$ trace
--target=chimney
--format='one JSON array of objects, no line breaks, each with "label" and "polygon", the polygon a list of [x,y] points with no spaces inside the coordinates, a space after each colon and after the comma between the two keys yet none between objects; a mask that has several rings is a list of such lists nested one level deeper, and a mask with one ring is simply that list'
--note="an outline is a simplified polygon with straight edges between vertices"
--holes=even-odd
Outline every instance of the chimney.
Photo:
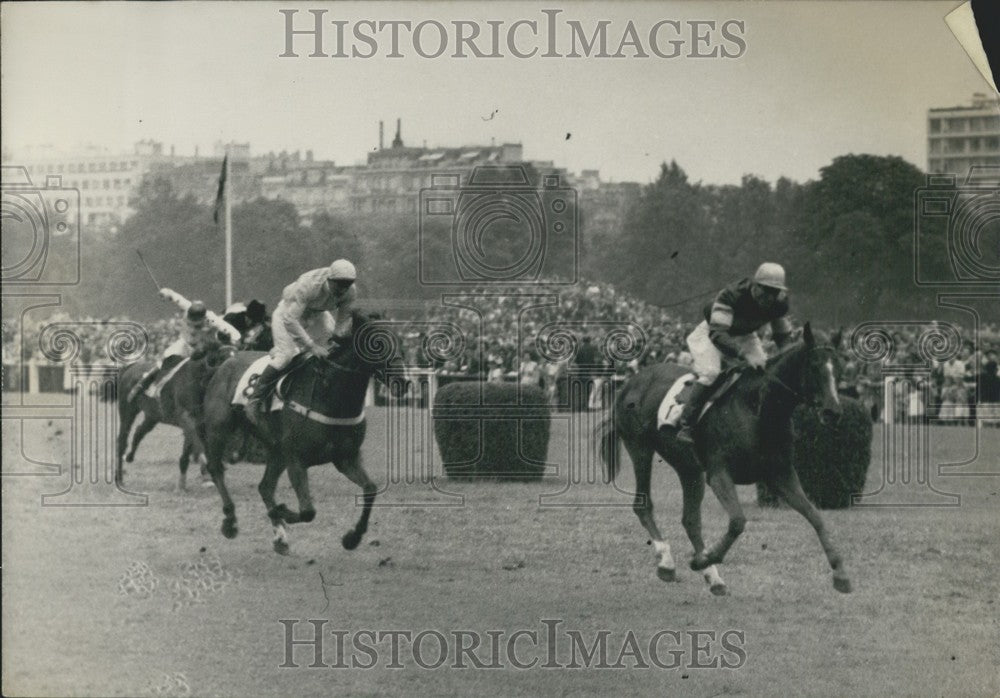
[{"label": "chimney", "polygon": [[199,155],[199,148],[196,144],[194,154],[194,156],[196,159]]},{"label": "chimney", "polygon": [[384,123],[381,119],[379,122],[379,134],[378,149],[381,150],[384,148]]},{"label": "chimney", "polygon": [[312,161],[313,163],[313,152],[311,149],[307,149],[309,150],[306,150],[306,161],[311,163]]},{"label": "chimney", "polygon": [[171,144],[170,153],[171,158],[173,158],[175,155],[175,146]]},{"label": "chimney", "polygon": [[401,138],[401,119],[397,118],[397,126],[396,135],[393,141],[392,146],[394,148],[399,148],[403,147],[403,142]]}]

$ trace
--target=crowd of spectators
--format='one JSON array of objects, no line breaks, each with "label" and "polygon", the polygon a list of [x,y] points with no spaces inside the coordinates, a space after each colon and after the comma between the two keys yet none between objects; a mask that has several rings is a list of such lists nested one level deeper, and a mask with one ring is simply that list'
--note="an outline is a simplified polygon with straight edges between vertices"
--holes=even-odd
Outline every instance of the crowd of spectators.
[{"label": "crowd of spectators", "polygon": [[[407,364],[434,371],[440,384],[455,380],[517,381],[545,389],[553,403],[563,404],[566,374],[590,379],[590,406],[598,409],[608,393],[600,389],[605,381],[622,380],[648,364],[664,361],[691,364],[684,339],[693,326],[664,309],[627,296],[608,284],[581,283],[549,292],[530,286],[503,290],[485,289],[433,307],[425,316],[401,323],[399,333]],[[903,420],[934,417],[947,423],[972,423],[978,404],[1000,402],[1000,379],[997,366],[1000,332],[995,326],[980,327],[980,348],[965,340],[957,356],[948,361],[933,364],[927,379],[907,381],[895,392],[894,418]],[[65,323],[80,340],[77,362],[107,362],[108,338],[127,318],[73,319],[55,313],[42,324],[25,328],[25,337],[18,334],[15,323],[3,322],[3,362],[7,376],[11,367],[31,361],[48,362],[42,347],[42,329],[54,323]],[[883,365],[923,365],[915,332],[903,329],[892,335],[894,350],[881,361],[860,361],[850,345],[850,328],[831,333],[840,343],[839,391],[866,402],[876,418],[884,406]],[[146,357],[158,357],[181,331],[180,315],[142,325],[147,339]],[[773,344],[764,336],[765,347],[773,351]]]}]

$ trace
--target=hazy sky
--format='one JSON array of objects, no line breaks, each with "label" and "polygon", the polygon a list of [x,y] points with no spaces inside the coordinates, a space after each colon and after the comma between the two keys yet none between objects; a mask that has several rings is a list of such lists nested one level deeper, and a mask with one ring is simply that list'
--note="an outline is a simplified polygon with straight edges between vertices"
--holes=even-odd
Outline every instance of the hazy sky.
[{"label": "hazy sky", "polygon": [[[926,162],[925,124],[927,108],[967,103],[973,92],[990,90],[942,20],[958,2],[826,3],[499,3],[317,4],[176,3],[2,4],[2,137],[5,152],[44,142],[68,149],[88,142],[128,151],[138,139],[151,138],[190,154],[198,143],[204,153],[217,139],[249,141],[253,151],[313,149],[317,157],[351,165],[377,144],[377,121],[384,119],[390,141],[396,117],[402,117],[404,142],[413,146],[521,141],[529,159],[550,159],[570,169],[599,168],[604,179],[649,181],[662,160],[675,158],[693,178],[709,183],[738,182],[743,173],[807,180],[836,155],[852,152],[900,155],[923,168]],[[515,58],[505,50],[503,58],[451,58],[454,36],[444,57],[419,58],[405,32],[399,43],[406,58],[391,59],[388,31],[380,32],[376,58],[310,58],[311,38],[296,38],[297,58],[278,58],[285,48],[285,19],[280,8],[299,8],[295,26],[312,26],[308,9],[325,8],[324,52],[337,50],[333,20],[346,20],[348,38],[357,20],[435,20],[450,29],[457,19],[477,22],[486,36],[489,21],[535,20],[544,35],[545,9],[560,9],[560,43],[569,36],[566,20],[579,21],[589,34],[601,19],[608,20],[609,52],[614,53],[629,19],[643,38],[659,20],[695,20],[742,20],[746,51],[738,58],[688,58],[690,38],[679,58]],[[545,50],[544,36],[534,42],[521,33],[519,41]],[[435,49],[436,33],[429,30],[423,43]],[[721,45],[717,29],[712,46]]]}]

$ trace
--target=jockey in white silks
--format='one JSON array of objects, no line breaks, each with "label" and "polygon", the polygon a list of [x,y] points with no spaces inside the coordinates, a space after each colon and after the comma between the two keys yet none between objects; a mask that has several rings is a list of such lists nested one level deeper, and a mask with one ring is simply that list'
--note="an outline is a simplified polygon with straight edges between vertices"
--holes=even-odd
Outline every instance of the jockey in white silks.
[{"label": "jockey in white silks", "polygon": [[726,287],[704,309],[704,320],[686,337],[697,379],[684,406],[676,439],[691,444],[693,440],[691,429],[722,368],[722,357],[743,358],[751,368],[763,369],[767,358],[756,331],[770,322],[774,341],[780,348],[791,338],[791,326],[786,318],[789,308],[784,268],[780,264],[765,262],[759,266],[753,278],[745,278]]},{"label": "jockey in white silks", "polygon": [[337,337],[345,337],[351,333],[352,306],[357,294],[355,285],[356,269],[351,262],[340,258],[329,266],[304,273],[293,283],[284,288],[281,300],[273,312],[271,327],[274,343],[268,364],[256,381],[252,394],[248,398],[247,415],[255,418],[282,372],[297,355],[304,352],[311,356],[323,358],[328,356],[330,339]]},{"label": "jockey in white silks", "polygon": [[133,400],[139,394],[146,389],[160,376],[162,371],[168,370],[184,358],[201,355],[215,346],[225,343],[238,346],[241,334],[231,325],[213,312],[208,310],[202,300],[191,301],[169,288],[162,288],[159,293],[161,297],[174,303],[184,312],[184,323],[180,337],[167,347],[158,365],[148,372],[143,377],[129,393],[129,400]]}]

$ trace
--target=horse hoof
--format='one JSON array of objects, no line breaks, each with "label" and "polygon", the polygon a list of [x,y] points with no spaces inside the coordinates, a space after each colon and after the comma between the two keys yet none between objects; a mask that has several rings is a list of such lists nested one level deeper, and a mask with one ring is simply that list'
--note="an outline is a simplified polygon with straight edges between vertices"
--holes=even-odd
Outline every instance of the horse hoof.
[{"label": "horse hoof", "polygon": [[721,583],[717,583],[710,586],[710,590],[713,595],[718,596],[724,596],[728,595],[728,589],[726,585]]},{"label": "horse hoof", "polygon": [[311,509],[307,509],[300,512],[299,518],[301,522],[309,523],[315,519],[316,514],[315,510]]},{"label": "horse hoof", "polygon": [[221,529],[224,536],[229,539],[232,539],[236,537],[238,533],[238,528],[234,520],[225,519]]},{"label": "horse hoof", "polygon": [[125,456],[125,462],[130,463],[134,462],[134,453],[130,453]]},{"label": "horse hoof", "polygon": [[676,581],[676,573],[675,569],[670,569],[661,567],[657,567],[657,575],[659,579],[665,582],[672,582]]},{"label": "horse hoof", "polygon": [[851,593],[852,587],[850,580],[846,578],[835,577],[833,581],[834,587],[838,592],[845,593]]},{"label": "horse hoof", "polygon": [[289,553],[290,547],[288,543],[284,541],[280,540],[273,540],[273,548],[276,553],[282,555],[288,555]]},{"label": "horse hoof", "polygon": [[347,550],[353,550],[358,546],[362,539],[362,535],[353,530],[351,530],[342,537],[342,546]]},{"label": "horse hoof", "polygon": [[693,557],[690,562],[690,570],[699,572],[709,567],[712,563],[707,556],[700,554]]}]

